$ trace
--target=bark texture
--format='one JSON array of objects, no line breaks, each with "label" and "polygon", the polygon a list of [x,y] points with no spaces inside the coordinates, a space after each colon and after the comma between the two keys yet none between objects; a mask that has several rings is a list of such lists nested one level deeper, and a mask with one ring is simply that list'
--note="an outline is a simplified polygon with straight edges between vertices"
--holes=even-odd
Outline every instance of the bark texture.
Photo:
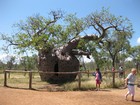
[{"label": "bark texture", "polygon": [[[48,53],[44,56],[47,56],[43,59],[44,58],[40,58],[40,64],[39,66],[41,71],[48,72],[69,72],[78,71],[79,69],[79,62],[77,58],[73,55],[62,55],[61,53],[57,56],[52,54],[52,52]],[[77,74],[40,74],[41,78],[43,81],[54,82],[63,82],[72,81],[76,78]]]},{"label": "bark texture", "polygon": [[[75,55],[90,55],[90,53],[89,52],[85,52],[80,50],[75,50],[75,48],[76,48],[78,44],[81,39],[86,39],[90,40],[95,39],[97,38],[94,36],[85,36],[83,37],[79,37],[74,39],[70,41],[66,44],[65,45],[58,48],[53,49],[48,52],[42,51],[39,52],[39,70],[45,72],[70,72],[79,71],[79,61],[76,57]],[[78,74],[59,74],[55,73],[57,74],[40,74],[41,78],[43,81],[60,82],[64,82],[71,81],[75,80],[75,79],[77,75]]]}]

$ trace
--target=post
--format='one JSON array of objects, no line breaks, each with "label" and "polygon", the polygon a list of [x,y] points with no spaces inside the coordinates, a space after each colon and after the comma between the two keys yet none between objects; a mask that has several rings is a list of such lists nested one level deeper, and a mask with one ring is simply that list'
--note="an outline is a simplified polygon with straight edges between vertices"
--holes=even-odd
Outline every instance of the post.
[{"label": "post", "polygon": [[125,80],[125,71],[123,71],[124,78]]},{"label": "post", "polygon": [[88,79],[89,77],[89,69],[88,71]]},{"label": "post", "polygon": [[4,74],[4,86],[7,87],[7,71],[5,69]]},{"label": "post", "polygon": [[113,82],[112,80],[113,84],[113,89],[115,86],[115,72],[114,71],[112,72],[113,76]]},{"label": "post", "polygon": [[81,72],[78,72],[78,88],[81,89]]},{"label": "post", "polygon": [[113,65],[112,72],[112,79],[113,89],[115,86],[115,69]]},{"label": "post", "polygon": [[29,74],[29,89],[32,89],[32,71],[30,71]]}]

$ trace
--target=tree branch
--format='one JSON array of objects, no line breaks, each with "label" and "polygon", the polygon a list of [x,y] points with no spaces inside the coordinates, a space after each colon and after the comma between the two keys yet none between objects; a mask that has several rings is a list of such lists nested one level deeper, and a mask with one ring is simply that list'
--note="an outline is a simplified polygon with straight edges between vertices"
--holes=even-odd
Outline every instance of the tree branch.
[{"label": "tree branch", "polygon": [[42,30],[43,32],[47,27],[48,26],[51,24],[55,23],[58,19],[62,18],[63,16],[61,11],[52,11],[49,13],[53,15],[53,19],[54,20],[50,21],[47,22],[45,27],[39,30],[36,34],[39,35],[41,32],[42,34]]},{"label": "tree branch", "polygon": [[93,40],[98,40],[98,36],[94,35],[85,35],[87,36],[78,37],[72,40],[63,46],[62,51],[63,55],[64,54],[67,52],[69,52],[69,53],[78,46],[79,41],[83,39],[86,40],[90,40],[88,41]]},{"label": "tree branch", "polygon": [[81,50],[72,50],[72,54],[77,55],[91,55],[91,53],[90,52],[86,52]]}]

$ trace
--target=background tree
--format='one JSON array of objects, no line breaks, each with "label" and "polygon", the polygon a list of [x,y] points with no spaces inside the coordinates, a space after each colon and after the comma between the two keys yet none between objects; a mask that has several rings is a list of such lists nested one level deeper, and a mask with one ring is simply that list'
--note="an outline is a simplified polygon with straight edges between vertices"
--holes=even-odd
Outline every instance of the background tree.
[{"label": "background tree", "polygon": [[26,71],[35,70],[37,70],[38,66],[38,62],[37,59],[38,59],[37,55],[33,54],[35,55],[30,56],[26,55],[28,56],[24,56],[20,58],[20,63],[19,61],[20,68]]},{"label": "background tree", "polygon": [[15,62],[15,57],[13,56],[11,56],[9,60],[8,62],[7,60],[7,69],[11,70],[12,69],[13,69]]},{"label": "background tree", "polygon": [[102,70],[106,68],[106,67],[109,68],[107,64],[109,64],[107,63],[111,61],[107,58],[110,58],[108,57],[108,53],[104,52],[105,51],[101,48],[103,47],[101,46],[97,43],[90,42],[87,44],[87,48],[89,48],[89,51],[93,53],[90,54],[92,54],[92,58],[93,57],[96,64],[95,68],[96,67],[97,67],[101,69]]},{"label": "background tree", "polygon": [[[97,40],[96,42],[97,44],[94,44],[90,45],[91,51],[94,53],[92,54],[95,59],[96,63],[98,63],[97,66],[99,65],[99,61],[101,63],[104,61],[100,58],[106,58],[106,57],[103,57],[103,52],[105,56],[107,56],[108,59],[111,59],[112,61],[112,66],[115,67],[116,58],[117,58],[119,52],[121,51],[125,51],[129,48],[130,44],[129,45],[129,40],[132,36],[133,31],[132,29],[132,25],[128,19],[126,18],[122,18],[122,16],[117,17],[109,13],[109,11],[105,9],[102,10],[102,11],[98,13],[98,12],[93,13],[88,16],[87,16],[86,20],[87,24],[88,27],[94,29],[98,35],[96,36],[99,36],[104,35],[101,37],[100,38],[104,37],[102,41],[102,43],[99,43],[100,40]],[[98,45],[98,48],[97,46]],[[92,47],[93,46],[95,47]]]},{"label": "background tree", "polygon": [[135,47],[131,47],[130,52],[129,50],[130,58],[132,58],[132,60],[134,64],[138,71],[140,63],[140,46],[133,46]]},{"label": "background tree", "polygon": [[0,61],[0,70],[4,70],[5,69],[5,65],[1,59]]},{"label": "background tree", "polygon": [[[105,50],[106,51],[109,53],[110,57],[112,60],[112,67],[113,67],[117,66],[115,65],[115,61],[116,63],[120,63],[120,59],[118,59],[119,53],[123,52],[121,51],[127,52],[129,49],[130,48],[129,39],[128,40],[129,36],[128,37],[127,39],[127,35],[126,37],[125,33],[117,33],[113,35],[112,36],[112,37],[105,40],[107,41],[105,41],[103,46]],[[131,36],[132,35],[131,33],[129,34]]]}]

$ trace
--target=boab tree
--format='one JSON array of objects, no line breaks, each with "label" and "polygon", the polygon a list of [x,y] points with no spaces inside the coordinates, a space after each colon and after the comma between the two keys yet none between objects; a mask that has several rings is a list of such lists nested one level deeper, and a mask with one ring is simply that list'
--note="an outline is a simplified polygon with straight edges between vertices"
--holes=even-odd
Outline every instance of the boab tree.
[{"label": "boab tree", "polygon": [[[121,23],[125,22],[124,21],[116,17],[103,9],[101,12],[97,12],[93,13],[85,18],[77,18],[76,15],[72,15],[72,14],[65,17],[64,17],[62,12],[60,11],[52,11],[50,15],[51,16],[47,18],[37,15],[34,17],[29,17],[26,22],[22,22],[22,21],[18,24],[15,25],[19,28],[19,32],[11,37],[7,37],[6,35],[2,35],[3,39],[9,42],[9,45],[15,45],[15,48],[18,49],[23,52],[29,50],[35,50],[38,52],[39,60],[39,71],[42,71],[47,72],[45,71],[54,72],[67,72],[78,71],[79,69],[79,62],[77,58],[76,59],[76,55],[90,55],[91,52],[87,52],[85,48],[84,49],[84,45],[90,41],[96,42],[97,43],[101,43],[103,38],[106,37],[109,30],[115,30],[120,32],[125,30],[124,29],[128,27]],[[57,74],[40,74],[42,80],[49,81],[62,81],[60,82],[70,81],[74,80],[76,78],[76,74],[69,74],[65,75],[63,74],[59,74],[55,73]],[[96,33],[97,34],[88,34],[82,35],[88,28],[95,31],[92,31]]]}]

